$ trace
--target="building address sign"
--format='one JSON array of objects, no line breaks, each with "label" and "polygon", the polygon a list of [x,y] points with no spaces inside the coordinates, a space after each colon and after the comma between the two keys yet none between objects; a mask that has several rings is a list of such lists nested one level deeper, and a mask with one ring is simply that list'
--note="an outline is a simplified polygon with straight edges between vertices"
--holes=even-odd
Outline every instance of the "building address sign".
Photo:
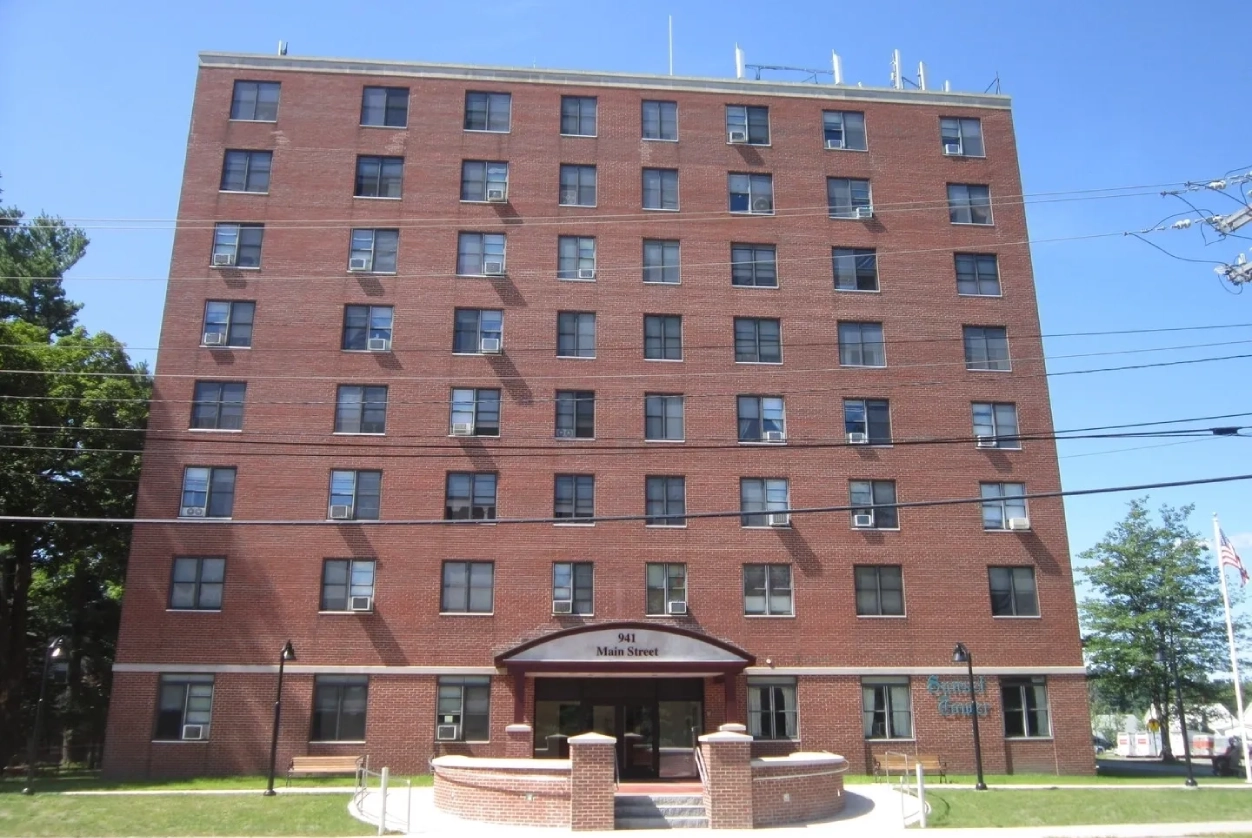
[{"label": "building address sign", "polygon": [[[970,685],[967,679],[942,679],[937,675],[931,675],[927,681],[927,692],[936,698],[940,715],[947,718],[951,718],[971,715],[975,707],[979,716],[984,717],[990,714],[990,704],[984,701],[970,701]],[[974,693],[986,697],[986,678],[978,675],[974,680]]]}]

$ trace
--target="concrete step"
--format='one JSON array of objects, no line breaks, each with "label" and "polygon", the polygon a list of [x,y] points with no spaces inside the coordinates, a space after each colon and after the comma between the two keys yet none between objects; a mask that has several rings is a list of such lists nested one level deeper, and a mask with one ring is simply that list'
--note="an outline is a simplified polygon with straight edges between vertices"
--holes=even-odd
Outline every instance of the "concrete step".
[{"label": "concrete step", "polygon": [[618,829],[661,829],[684,828],[707,828],[708,822],[704,808],[702,795],[620,794],[615,797],[615,822]]},{"label": "concrete step", "polygon": [[641,829],[658,829],[709,828],[707,817],[673,818],[668,819],[660,817],[652,818],[618,817],[615,822],[615,828],[620,830]]}]

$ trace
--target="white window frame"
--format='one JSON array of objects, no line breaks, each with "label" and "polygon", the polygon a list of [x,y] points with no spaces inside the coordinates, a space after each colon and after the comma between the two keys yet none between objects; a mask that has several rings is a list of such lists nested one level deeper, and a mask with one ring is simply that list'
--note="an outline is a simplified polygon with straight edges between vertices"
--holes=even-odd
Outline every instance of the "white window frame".
[{"label": "white window frame", "polygon": [[[988,532],[1009,531],[1009,518],[1029,518],[1025,484],[1016,482],[981,482],[980,491],[983,530]],[[999,511],[999,525],[991,527],[989,513]]]},{"label": "white window frame", "polygon": [[[689,582],[688,567],[685,562],[646,562],[645,567],[645,616],[669,616],[669,605],[673,602],[689,603]],[[662,600],[662,608],[658,611],[652,608],[649,595],[654,591],[660,591]],[[659,568],[663,578],[662,584],[658,586],[651,584],[652,568]],[[682,588],[672,584],[675,577],[671,573],[671,568],[681,568]]]},{"label": "white window frame", "polygon": [[[868,132],[865,122],[865,115],[863,111],[832,110],[823,110],[822,130],[823,149],[830,150],[864,152],[868,152]],[[850,114],[857,114],[861,119],[861,131],[865,140],[865,148],[857,148],[849,147],[847,140],[848,129],[846,117]],[[841,137],[839,146],[833,148],[828,145],[827,131],[833,131],[838,129]],[[828,125],[828,118],[837,115],[839,119],[839,125],[837,129]]]},{"label": "white window frame", "polygon": [[[994,442],[994,448],[1001,450],[1022,450],[1022,445],[1019,416],[1016,403],[1010,402],[972,402],[971,409],[973,433],[976,440],[980,437],[991,437]],[[1011,434],[1001,429],[1000,413],[1005,408],[1013,414],[1013,426]],[[989,421],[980,422],[979,410],[989,417]]]},{"label": "white window frame", "polygon": [[[983,297],[998,298],[1003,296],[1003,289],[999,269],[998,254],[963,252],[956,252],[954,256],[954,269],[957,281],[957,295],[965,297]],[[975,287],[980,289],[984,282],[990,282],[990,279],[984,279],[979,268],[980,261],[990,259],[994,268],[994,278],[996,293],[992,294],[987,294],[976,291],[972,293],[960,289],[961,282],[960,265],[963,258],[973,261]]]},{"label": "white window frame", "polygon": [[[776,203],[774,186],[772,173],[765,173],[729,172],[728,177],[728,212],[737,215],[758,215],[771,216],[775,214]],[[736,195],[744,195],[747,199],[747,209],[733,209]],[[734,184],[736,179],[747,179],[747,191],[736,191]],[[769,199],[769,210],[756,210],[755,205],[759,199]],[[759,184],[763,181],[768,183],[767,190]],[[763,189],[762,194],[758,194],[758,189]]]},{"label": "white window frame", "polygon": [[[457,237],[456,266],[456,277],[493,278],[506,275],[508,271],[507,258],[507,233],[487,233],[468,231],[459,231]],[[477,265],[468,265],[469,268],[477,267],[477,273],[462,272],[462,242],[477,236]],[[501,274],[486,274],[485,269],[486,261],[495,261],[497,254],[501,267]]]},{"label": "white window frame", "polygon": [[[652,142],[679,142],[679,103],[672,100],[646,100],[641,101],[641,140]],[[650,103],[658,106],[657,119],[658,134],[663,134],[664,119],[662,111],[664,105],[674,105],[674,137],[659,136],[655,137],[647,137],[645,131],[645,120],[644,111]]]},{"label": "white window frame", "polygon": [[[960,226],[990,227],[995,225],[992,197],[989,184],[947,183],[947,202],[950,224]],[[973,220],[975,206],[982,207],[981,199],[977,199],[971,194],[970,189],[980,189],[986,191],[986,201],[985,205],[987,221],[983,222]],[[970,220],[956,220],[962,213],[967,214]]]},{"label": "white window frame", "polygon": [[[465,95],[464,106],[463,130],[467,132],[484,133],[511,133],[512,94],[508,92],[494,91],[468,90]],[[508,127],[501,129],[490,129],[491,119],[491,104],[494,97],[507,97],[508,103]],[[469,116],[469,102],[471,96],[484,96],[486,105],[484,123],[484,128],[471,128],[466,126]]]},{"label": "white window frame", "polygon": [[[901,677],[861,678],[862,696],[863,736],[866,741],[876,742],[883,741],[913,741],[915,737],[915,730],[910,677]],[[895,716],[901,713],[905,714],[908,720],[909,729],[906,735],[897,734]],[[884,736],[873,736],[873,718],[881,712],[884,717]],[[877,700],[879,693],[884,698],[884,708],[880,711],[877,706]],[[897,710],[897,700],[903,700],[907,705],[906,710]],[[866,706],[872,695],[874,706]],[[903,699],[899,692],[903,687]]]},{"label": "white window frame", "polygon": [[[955,154],[947,155],[971,158],[986,158],[985,139],[981,119],[976,117],[940,117],[941,139],[941,144],[946,155],[946,147],[954,138],[960,148]],[[971,153],[966,149],[968,123],[974,123],[977,127],[978,142],[982,149],[980,153]],[[955,122],[956,133],[952,134],[949,130],[949,126],[944,123]]]},{"label": "white window frame", "polygon": [[[990,611],[993,619],[1005,619],[1009,620],[1030,619],[1042,619],[1042,606],[1039,595],[1038,576],[1034,567],[1029,565],[992,565],[987,567],[988,573],[988,586]],[[1007,571],[1010,613],[995,614],[995,589],[992,585],[992,571]],[[1029,575],[1031,587],[1034,597],[1034,614],[1022,613],[1018,605],[1019,593],[1017,577]]]},{"label": "white window frame", "polygon": [[[873,480],[849,480],[849,505],[852,509],[852,519],[858,514],[865,514],[866,509],[873,517],[873,524],[869,527],[852,527],[856,530],[893,531],[901,530],[898,487],[895,480],[875,479]],[[893,502],[889,503],[881,503],[876,500],[875,488],[884,483],[892,487]],[[879,519],[879,510],[891,510],[897,518],[893,526],[883,526]],[[869,492],[869,503],[863,501],[866,486]]]},{"label": "white window frame", "polygon": [[[560,235],[558,239],[558,248],[557,279],[564,281],[589,282],[596,282],[598,244],[596,236]],[[574,262],[575,266],[571,269],[562,267],[562,262],[566,257],[561,250],[573,241],[575,251]],[[593,276],[589,279],[584,279],[578,275],[584,270],[590,270]],[[588,247],[590,255],[585,255]]]},{"label": "white window frame", "polygon": [[[504,309],[454,308],[454,335],[453,354],[465,356],[472,355],[484,355],[481,346],[484,337],[494,334],[498,334],[502,352],[504,347],[503,338]],[[476,338],[474,344],[474,351],[468,352],[458,351],[455,344],[456,326],[456,311],[471,311],[475,313]],[[499,314],[499,332],[483,329],[483,317],[485,313]]]},{"label": "white window frame", "polygon": [[[727,136],[727,144],[730,144],[729,136],[732,131],[742,130],[746,138],[743,144],[758,147],[768,147],[772,145],[772,129],[770,109],[767,105],[725,105],[725,121]],[[751,138],[751,123],[749,111],[765,111],[766,142],[753,142]]]},{"label": "white window frame", "polygon": [[[347,496],[351,498],[349,520],[379,520],[381,516],[381,493],[382,469],[331,469],[327,504],[329,521],[329,507],[339,505],[334,503],[336,497],[343,497]],[[358,509],[362,495],[359,486],[361,474],[378,474],[378,515],[368,518],[359,516]],[[341,475],[351,475],[351,494],[349,495],[342,491],[336,492],[335,478],[340,475],[340,481],[344,479]]]},{"label": "white window frame", "polygon": [[[398,228],[353,228],[350,232],[349,270],[352,258],[359,258],[363,254],[368,262],[367,266],[364,272],[391,275],[396,274],[398,269],[399,233]],[[375,263],[378,252],[377,238],[379,233],[395,233],[395,250],[393,257],[396,261],[396,266],[389,270],[377,270]],[[358,248],[358,237],[362,234],[368,234],[368,249]]]},{"label": "white window frame", "polygon": [[[962,344],[966,371],[977,372],[1008,373],[1012,371],[1012,358],[1006,326],[992,326],[962,325]],[[1004,356],[1003,360],[992,358],[991,349],[991,337],[987,335],[988,330],[995,330],[1003,334],[1004,346]],[[971,358],[969,348],[971,338],[976,338],[982,342],[977,348],[981,349],[982,356],[985,360],[983,366],[974,366],[979,363],[977,357]],[[979,335],[971,335],[969,330],[978,330]],[[1004,366],[992,366],[1002,362]]]},{"label": "white window frame", "polygon": [[[837,332],[840,367],[851,369],[861,368],[872,369],[882,369],[887,367],[885,330],[883,323],[871,321],[840,321],[836,324]],[[843,356],[845,345],[843,338],[843,331],[845,327],[856,327],[857,340],[855,344],[856,350],[861,359],[865,360],[867,345],[872,346],[876,344],[881,347],[882,363],[878,364],[860,363],[845,363]],[[865,332],[867,327],[877,327],[879,341],[865,341]],[[850,341],[846,346],[850,349],[854,346]]]},{"label": "white window frame", "polygon": [[[771,514],[778,512],[788,513],[791,508],[789,478],[775,478],[745,477],[740,479],[740,525],[742,529],[778,529],[769,525],[768,519]],[[760,483],[761,502],[765,505],[759,510],[749,510],[744,495],[745,488],[752,483]],[[749,516],[758,516],[764,519],[763,523],[758,524],[745,521]]]},{"label": "white window frame", "polygon": [[[508,201],[509,183],[509,165],[506,161],[468,160],[463,160],[460,187],[460,203],[488,203],[487,198],[488,192],[494,188],[503,188],[506,203]],[[483,171],[482,184],[482,198],[468,198],[464,197],[466,189],[466,166],[482,166]],[[503,171],[503,179],[500,176],[501,167]]]},{"label": "white window frame", "polygon": [[[668,212],[679,212],[681,208],[680,192],[681,182],[678,169],[661,167],[644,167],[641,171],[641,209],[645,211]],[[661,206],[648,207],[646,202],[647,192],[646,179],[649,172],[655,172],[659,178],[658,189],[658,198]],[[665,207],[665,183],[667,175],[672,175],[674,184],[674,207]]]},{"label": "white window frame", "polygon": [[[645,526],[652,528],[686,528],[686,484],[684,475],[645,475]],[[651,501],[648,496],[649,482],[654,480],[663,481],[659,484],[662,491],[662,497],[659,502],[662,507],[661,513],[655,515],[650,512],[648,505]],[[669,495],[670,481],[677,480],[682,487],[682,514],[673,514],[670,509],[671,500]],[[648,518],[656,519],[661,522],[650,521]],[[681,522],[673,522],[678,518]]]},{"label": "white window frame", "polygon": [[[472,427],[472,436],[476,437],[497,438],[501,435],[503,402],[500,388],[452,388],[450,400],[449,431],[451,436],[451,426],[462,422],[458,422],[458,416],[469,415],[469,423]],[[492,434],[481,433],[478,426],[481,396],[483,392],[494,392],[496,396],[496,410],[497,416],[496,433]],[[472,395],[469,401],[463,399],[458,401],[457,393],[468,393]]]},{"label": "white window frame", "polygon": [[[594,138],[598,136],[598,98],[594,96],[563,95],[561,98],[559,118],[560,124],[560,135],[566,137],[583,137]],[[565,130],[565,107],[567,102],[573,102],[576,106],[576,113],[572,116],[578,124],[578,132],[570,133]],[[587,102],[591,103],[592,114],[591,119],[594,127],[592,133],[582,133],[582,124],[584,117],[583,110]]]},{"label": "white window frame", "polygon": [[[662,443],[680,443],[685,442],[685,398],[682,394],[646,393],[644,398],[645,404],[645,423],[644,436],[645,442]],[[661,408],[659,419],[663,429],[663,436],[659,437],[650,436],[648,432],[649,420],[654,417],[648,410],[654,400],[658,400]],[[680,434],[676,437],[669,436],[671,423],[674,417],[670,416],[670,408],[675,401],[678,405],[678,420]]]},{"label": "white window frame", "polygon": [[[682,284],[681,267],[681,244],[679,239],[643,239],[643,282],[647,285],[678,285]],[[649,265],[647,255],[649,245],[659,246],[661,257],[659,265]],[[662,279],[648,279],[650,269],[657,272],[663,277],[668,270],[675,270],[678,278],[672,282]],[[672,265],[668,263],[666,255],[671,245],[677,256],[677,261]]]},{"label": "white window frame", "polygon": [[[763,741],[800,741],[798,702],[798,686],[796,678],[763,678],[750,676],[747,682],[748,732],[755,739]],[[767,709],[761,707],[761,691],[765,689],[770,690],[771,703],[774,699],[773,690],[780,689],[790,698],[792,709],[779,711],[771,707]],[[766,735],[760,728],[761,716],[767,712],[772,716],[777,716],[781,711],[784,721],[784,729],[780,737],[776,729],[769,732],[773,735]],[[791,730],[786,730],[789,721]]]},{"label": "white window frame", "polygon": [[[596,164],[585,164],[561,163],[559,167],[558,184],[558,206],[569,207],[594,208],[598,206],[599,191],[598,186],[598,168]],[[587,187],[584,181],[589,170],[592,183],[591,190],[594,195],[594,200],[590,203],[582,203],[582,193]],[[573,170],[575,174],[575,186],[567,187],[564,183],[566,170]],[[571,187],[575,191],[575,202],[571,203],[566,201],[566,192]]]},{"label": "white window frame", "polygon": [[[1026,677],[1001,677],[1000,684],[1002,717],[1005,721],[1004,738],[1009,741],[1031,740],[1033,741],[1053,739],[1052,724],[1053,715],[1050,706],[1050,692],[1045,676],[1028,676]],[[1047,731],[1034,734],[1029,733],[1028,715],[1029,711],[1025,691],[1042,688],[1044,700],[1042,708],[1047,724]],[[1007,728],[1009,713],[1005,706],[1004,695],[1007,688],[1018,689],[1022,700],[1021,713],[1022,726],[1025,733],[1021,735],[1009,734]]]},{"label": "white window frame", "polygon": [[[341,558],[325,558],[323,562],[319,593],[319,613],[329,614],[354,613],[350,606],[352,598],[364,596],[369,597],[372,603],[375,597],[377,577],[377,559]],[[340,609],[328,608],[326,592],[327,584],[327,568],[333,561],[346,564],[347,577],[343,586],[345,590],[344,607]],[[369,580],[368,589],[364,584],[356,582],[357,569],[369,568]]]}]

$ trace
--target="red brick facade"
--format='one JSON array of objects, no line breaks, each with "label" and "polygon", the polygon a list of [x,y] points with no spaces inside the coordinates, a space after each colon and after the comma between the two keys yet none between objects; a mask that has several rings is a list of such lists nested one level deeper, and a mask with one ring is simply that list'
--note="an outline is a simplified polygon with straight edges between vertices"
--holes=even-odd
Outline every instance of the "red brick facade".
[{"label": "red brick facade", "polygon": [[[951,649],[964,640],[988,684],[981,730],[986,771],[1092,772],[1088,713],[1062,501],[1030,500],[1028,531],[984,531],[979,504],[901,508],[899,530],[854,530],[847,511],[795,515],[789,528],[741,528],[738,517],[690,518],[685,528],[647,528],[642,520],[447,526],[419,523],[443,518],[446,472],[498,472],[498,518],[552,519],[554,474],[594,474],[596,516],[642,516],[646,475],[684,475],[687,513],[739,510],[741,477],[787,478],[792,508],[848,506],[850,480],[894,480],[899,503],[978,496],[980,482],[1023,482],[1030,493],[1060,488],[1011,117],[1006,97],[713,80],[214,55],[201,56],[137,516],[167,521],[135,526],[106,751],[106,770],[115,777],[261,772],[266,764],[276,656],[288,638],[298,655],[287,671],[279,754],[362,752],[396,772],[424,771],[432,755],[505,756],[507,724],[534,721],[533,680],[496,672],[494,657],[541,635],[592,622],[631,620],[684,628],[746,649],[757,661],[735,677],[732,719],[719,678],[705,678],[704,730],[744,719],[749,678],[775,673],[797,679],[799,741],[755,743],[754,754],[834,750],[860,772],[880,749],[941,753],[957,771],[971,768],[968,716],[942,717],[926,677],[962,678]],[[159,675],[212,672],[215,680],[207,742],[153,742]],[[364,743],[310,743],[316,673],[369,675]],[[487,743],[434,742],[439,676],[492,675]],[[866,741],[862,726],[862,677],[909,675],[914,741]],[[236,467],[232,523],[177,521],[185,466]],[[1045,676],[1051,736],[1006,740],[997,677]],[[440,614],[440,573],[444,560],[494,561],[492,614]],[[168,610],[174,556],[225,557],[221,610]],[[380,522],[325,521],[331,469],[381,469]],[[324,559],[375,560],[372,611],[318,613]],[[741,565],[780,563],[792,567],[793,617],[745,617]],[[188,431],[196,381],[247,382],[241,432]],[[388,386],[385,436],[333,436],[338,384]],[[907,617],[857,617],[853,566],[901,565]],[[500,388],[500,438],[448,436],[451,387]],[[788,444],[737,445],[736,394],[784,396]],[[1034,568],[1040,617],[993,618],[987,589],[991,564]],[[345,304],[394,306],[392,345],[385,353],[340,350]],[[594,615],[554,616],[550,609],[553,561],[594,561]],[[500,355],[453,355],[453,309],[503,309],[504,347]],[[207,300],[255,301],[251,348],[200,346]],[[265,223],[260,270],[211,268],[215,222]],[[843,398],[888,398],[894,447],[844,445]],[[970,402],[1016,403],[1022,450],[977,450],[972,439]],[[781,320],[782,365],[736,364],[732,320],[739,315]],[[645,616],[646,562],[686,562],[688,615]],[[347,272],[351,228],[399,228],[396,275]],[[459,232],[507,233],[507,276],[455,276]],[[840,367],[837,321],[882,322],[886,368]],[[268,193],[219,192],[226,149],[273,151]],[[353,198],[357,155],[404,157],[402,199]],[[836,291],[832,283],[831,247],[877,248],[879,293]],[[732,242],[776,246],[778,288],[732,287],[729,262]],[[1006,327],[1012,372],[967,371],[962,325]],[[595,390],[595,440],[553,439],[554,392]],[[684,394],[685,442],[644,443],[644,394]],[[507,203],[460,202],[462,160],[508,161]],[[408,87],[408,128],[360,127],[363,85]],[[775,216],[728,214],[727,173],[772,173]],[[876,216],[864,221],[828,217],[826,177],[869,178]],[[1003,296],[958,296],[952,255],[996,254]],[[230,120],[236,80],[281,82],[276,122]],[[509,133],[463,131],[466,91],[511,93]],[[558,311],[596,313],[595,360],[555,357]],[[682,363],[643,360],[643,315],[682,315]],[[989,185],[994,225],[950,224],[947,183]],[[557,237],[596,236],[596,281],[557,280]],[[823,149],[822,110],[864,112],[868,152]],[[770,146],[727,144],[726,105],[769,106]],[[642,240],[681,241],[681,285],[642,283]],[[597,166],[596,207],[557,206],[560,163]],[[939,119],[980,118],[986,157],[946,156],[941,145]],[[641,210],[641,169],[679,170],[679,212]],[[641,101],[677,101],[678,142],[640,140]],[[560,136],[561,95],[597,97],[597,137]]]}]

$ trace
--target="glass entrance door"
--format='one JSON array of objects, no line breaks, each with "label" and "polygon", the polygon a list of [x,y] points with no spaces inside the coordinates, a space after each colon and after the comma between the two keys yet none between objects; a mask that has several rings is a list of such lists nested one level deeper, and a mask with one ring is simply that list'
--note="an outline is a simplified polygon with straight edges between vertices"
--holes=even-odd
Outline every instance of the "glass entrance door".
[{"label": "glass entrance door", "polygon": [[658,770],[656,764],[656,726],[653,718],[655,707],[654,703],[627,703],[619,706],[618,756],[620,773],[623,778],[637,779],[658,777]]}]

